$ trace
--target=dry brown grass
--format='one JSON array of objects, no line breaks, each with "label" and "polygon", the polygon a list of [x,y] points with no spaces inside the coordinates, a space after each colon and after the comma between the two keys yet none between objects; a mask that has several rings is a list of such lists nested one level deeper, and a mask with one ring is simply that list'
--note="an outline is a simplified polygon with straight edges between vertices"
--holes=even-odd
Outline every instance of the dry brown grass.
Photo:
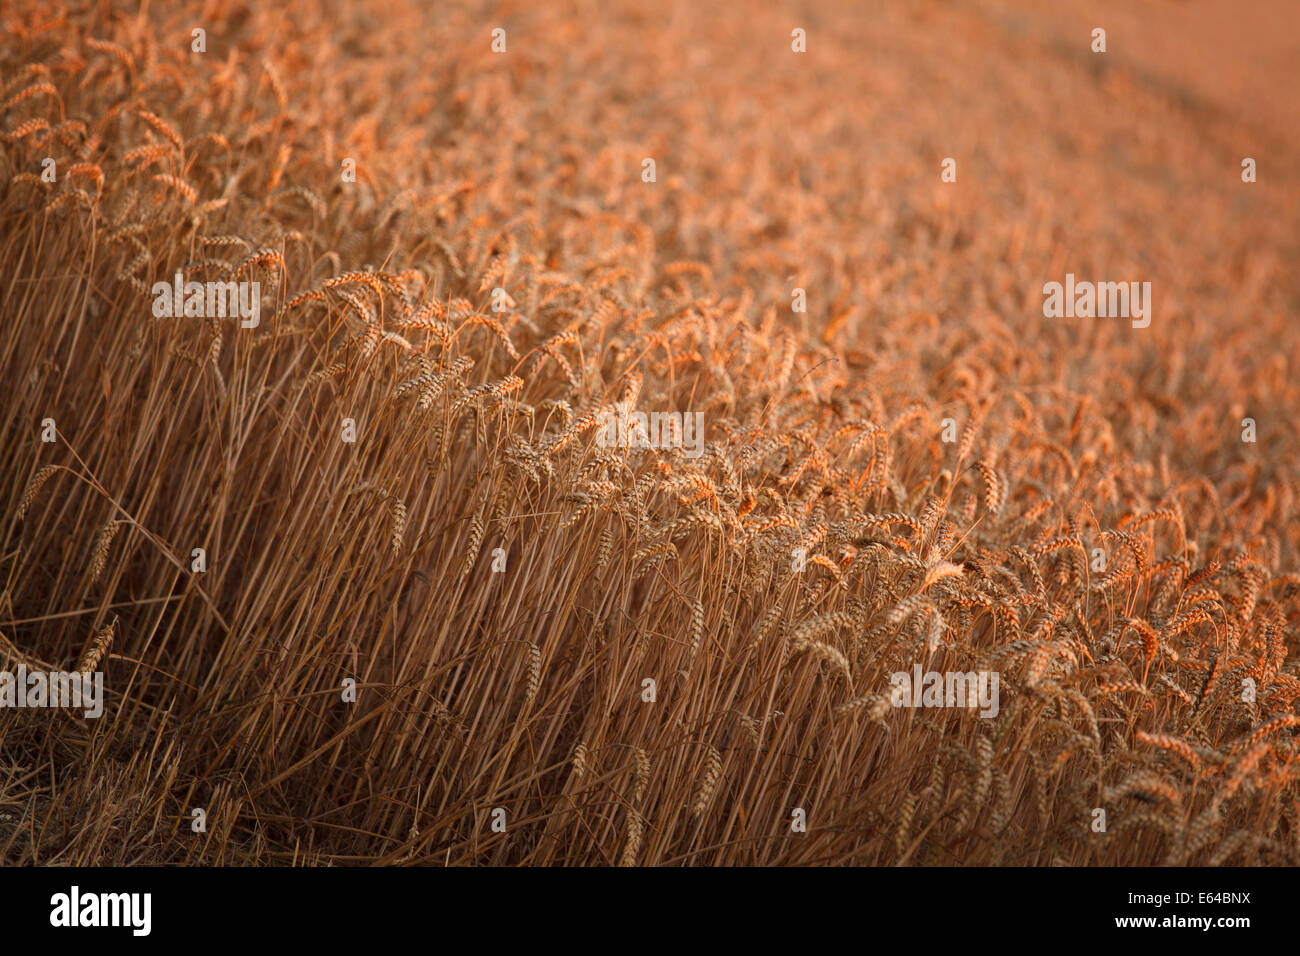
[{"label": "dry brown grass", "polygon": [[[1094,58],[1077,21],[998,2],[966,11],[925,3],[793,16],[764,4],[724,17],[681,4],[652,15],[633,3],[462,7],[356,3],[338,11],[306,0],[293,6],[220,4],[180,16],[104,2],[83,13],[27,2],[7,9],[0,49],[0,372],[7,387],[0,424],[0,653],[8,659],[103,668],[110,700],[98,722],[55,711],[0,711],[0,856],[5,863],[998,864],[1294,863],[1300,858],[1297,426],[1296,140],[1262,113],[1226,110],[1183,80],[1198,64]],[[1064,275],[1154,282],[1154,324],[1043,319],[1040,287]],[[889,674],[933,668],[1000,672],[999,717],[888,706]],[[617,403],[706,414],[707,453],[600,448],[597,414]],[[263,322],[153,318],[151,284],[185,277],[260,281]],[[1239,182],[1240,156],[1260,158],[1261,182]],[[959,183],[939,183],[941,157],[959,157]],[[809,29],[809,54],[789,53],[792,27]],[[508,27],[508,54],[489,52],[495,25]],[[1242,417],[1259,421],[1258,444],[1239,440]],[[195,25],[207,28],[207,54],[188,49]],[[357,159],[357,183],[339,181],[344,157]],[[808,312],[791,312],[792,288],[807,289]],[[58,182],[40,181],[43,157],[57,160]],[[657,183],[640,181],[645,156],[657,158]],[[190,831],[193,807],[207,809],[207,832]]]}]

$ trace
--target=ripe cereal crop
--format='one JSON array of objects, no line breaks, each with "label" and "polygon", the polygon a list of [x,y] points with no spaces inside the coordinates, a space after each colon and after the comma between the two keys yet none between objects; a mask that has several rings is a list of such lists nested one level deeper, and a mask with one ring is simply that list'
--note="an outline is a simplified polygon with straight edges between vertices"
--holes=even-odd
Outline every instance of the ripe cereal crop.
[{"label": "ripe cereal crop", "polygon": [[[1293,112],[1299,41],[1269,25],[1273,2],[1238,20],[1221,4],[1104,4],[1111,51],[1095,53],[1071,2],[816,4],[805,15],[771,4],[518,3],[85,4],[18,2],[0,12],[0,441],[0,671],[28,661],[104,672],[104,718],[0,707],[0,863],[17,864],[744,866],[771,865],[1294,865],[1300,862],[1300,252],[1299,135]],[[1058,314],[1044,304],[1049,283],[1108,307]],[[1141,26],[1164,37],[1144,58],[1118,39]]]}]

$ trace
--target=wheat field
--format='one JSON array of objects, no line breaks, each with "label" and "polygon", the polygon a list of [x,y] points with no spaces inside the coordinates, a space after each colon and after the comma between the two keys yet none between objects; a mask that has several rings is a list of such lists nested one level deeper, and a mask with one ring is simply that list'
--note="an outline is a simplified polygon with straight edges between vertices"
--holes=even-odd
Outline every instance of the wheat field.
[{"label": "wheat field", "polygon": [[[19,3],[5,7],[0,52],[0,438],[0,667],[103,672],[106,702],[98,720],[65,709],[0,709],[0,862],[10,864],[427,865],[1293,865],[1300,861],[1300,432],[1296,63],[1280,2],[1235,15],[1222,4],[888,3],[866,7],[601,3],[230,3]],[[1042,288],[1065,277],[1151,282],[1149,328],[1122,318],[1046,318]],[[920,671],[997,674],[997,711],[895,706],[890,675]],[[159,315],[156,283],[258,283],[260,315]],[[700,415],[700,441],[638,447],[601,438],[618,410]],[[1109,26],[1106,54],[1088,48],[1095,19]]]}]

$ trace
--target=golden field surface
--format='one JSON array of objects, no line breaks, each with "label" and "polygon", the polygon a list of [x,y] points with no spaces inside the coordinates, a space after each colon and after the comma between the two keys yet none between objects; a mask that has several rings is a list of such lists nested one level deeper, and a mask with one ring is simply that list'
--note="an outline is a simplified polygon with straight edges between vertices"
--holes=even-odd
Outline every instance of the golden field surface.
[{"label": "golden field surface", "polygon": [[[439,3],[18,3],[0,12],[0,668],[103,673],[103,717],[68,708],[0,708],[0,862],[8,864],[457,865],[1271,865],[1300,863],[1300,311],[1297,87],[1300,53],[1289,4],[1008,2],[839,4]],[[1151,283],[1149,327],[1122,317],[1045,317],[1043,286],[1081,280]],[[997,709],[894,706],[892,674],[997,674]],[[260,318],[158,314],[155,286],[184,282],[259,283]],[[628,447],[603,440],[606,417],[618,410],[700,415],[700,447]]]}]

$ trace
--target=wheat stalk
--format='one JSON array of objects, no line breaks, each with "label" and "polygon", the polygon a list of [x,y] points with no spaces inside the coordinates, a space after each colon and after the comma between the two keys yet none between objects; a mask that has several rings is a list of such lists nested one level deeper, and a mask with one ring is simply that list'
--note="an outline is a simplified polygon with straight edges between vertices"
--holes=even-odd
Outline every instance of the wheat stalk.
[{"label": "wheat stalk", "polygon": [[88,642],[79,660],[76,668],[77,672],[88,673],[95,671],[115,639],[118,622],[116,616],[109,624],[96,632]]}]

